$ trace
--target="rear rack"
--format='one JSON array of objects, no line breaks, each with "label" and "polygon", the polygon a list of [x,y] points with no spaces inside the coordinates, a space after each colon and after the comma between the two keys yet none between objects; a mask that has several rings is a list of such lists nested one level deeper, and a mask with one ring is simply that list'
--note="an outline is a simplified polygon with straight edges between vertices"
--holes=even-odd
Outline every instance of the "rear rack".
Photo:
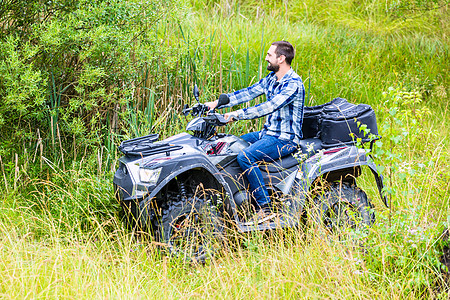
[{"label": "rear rack", "polygon": [[170,155],[170,152],[173,151],[179,150],[183,148],[182,146],[171,145],[167,143],[161,144],[153,144],[153,142],[157,141],[159,137],[159,134],[151,134],[146,136],[145,136],[124,141],[121,144],[118,148],[122,153],[128,156],[144,156],[162,153],[166,152],[166,155]]}]

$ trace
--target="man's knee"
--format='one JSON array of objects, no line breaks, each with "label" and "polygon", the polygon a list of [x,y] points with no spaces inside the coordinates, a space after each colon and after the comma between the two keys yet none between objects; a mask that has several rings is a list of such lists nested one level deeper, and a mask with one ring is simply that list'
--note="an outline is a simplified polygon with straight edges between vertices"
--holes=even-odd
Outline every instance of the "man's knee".
[{"label": "man's knee", "polygon": [[243,163],[248,163],[248,160],[245,155],[243,151],[241,151],[237,156],[237,160],[240,166],[241,165],[242,167]]},{"label": "man's knee", "polygon": [[242,169],[244,166],[246,170],[250,165],[252,165],[254,162],[252,158],[253,156],[249,153],[244,150],[245,151],[242,151],[238,154],[237,159],[238,162]]}]

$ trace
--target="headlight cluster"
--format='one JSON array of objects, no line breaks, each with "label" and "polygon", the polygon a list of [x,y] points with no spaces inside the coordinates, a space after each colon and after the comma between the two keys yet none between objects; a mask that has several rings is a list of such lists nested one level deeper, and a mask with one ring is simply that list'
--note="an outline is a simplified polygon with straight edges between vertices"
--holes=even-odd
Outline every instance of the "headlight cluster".
[{"label": "headlight cluster", "polygon": [[139,172],[140,181],[143,182],[151,184],[156,185],[157,181],[158,181],[162,168],[151,169],[141,168],[140,167]]}]

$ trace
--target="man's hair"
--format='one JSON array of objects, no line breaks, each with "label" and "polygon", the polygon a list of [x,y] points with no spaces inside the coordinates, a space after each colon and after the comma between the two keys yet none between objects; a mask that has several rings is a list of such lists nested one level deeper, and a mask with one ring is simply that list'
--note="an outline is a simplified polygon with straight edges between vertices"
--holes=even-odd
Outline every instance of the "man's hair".
[{"label": "man's hair", "polygon": [[295,55],[295,51],[293,47],[289,42],[285,41],[276,41],[271,44],[276,46],[275,54],[276,52],[277,57],[284,55],[286,59],[287,64],[290,65]]}]

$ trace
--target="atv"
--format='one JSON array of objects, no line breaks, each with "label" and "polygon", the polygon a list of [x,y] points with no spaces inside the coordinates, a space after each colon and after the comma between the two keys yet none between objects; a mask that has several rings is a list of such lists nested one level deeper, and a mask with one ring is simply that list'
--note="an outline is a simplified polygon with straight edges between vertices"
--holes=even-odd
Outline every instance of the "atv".
[{"label": "atv", "polygon": [[[197,103],[191,107],[184,105],[182,113],[194,117],[187,125],[186,130],[192,133],[184,132],[160,141],[158,133],[123,141],[118,149],[125,155],[121,157],[113,180],[116,196],[121,205],[127,225],[141,232],[145,232],[171,252],[189,260],[202,261],[214,253],[226,233],[225,228],[233,227],[240,232],[261,231],[299,226],[304,221],[305,211],[311,212],[307,215],[331,230],[341,227],[370,227],[375,221],[373,206],[367,195],[357,184],[356,180],[361,174],[362,167],[367,167],[372,171],[382,200],[388,206],[387,198],[383,193],[383,179],[370,155],[374,136],[378,138],[373,111],[365,106],[361,107],[348,103],[345,99],[337,98],[326,104],[313,107],[305,107],[303,129],[304,137],[301,141],[297,152],[270,163],[263,162],[259,165],[278,217],[264,222],[257,222],[254,218],[255,203],[248,190],[248,182],[236,160],[237,154],[250,144],[235,135],[217,132],[217,128],[228,124],[223,115],[200,103],[198,88],[194,87],[194,94]],[[219,100],[217,108],[227,104],[225,100]],[[370,150],[361,146],[366,142],[370,142]],[[369,140],[367,125],[372,133]]]}]

